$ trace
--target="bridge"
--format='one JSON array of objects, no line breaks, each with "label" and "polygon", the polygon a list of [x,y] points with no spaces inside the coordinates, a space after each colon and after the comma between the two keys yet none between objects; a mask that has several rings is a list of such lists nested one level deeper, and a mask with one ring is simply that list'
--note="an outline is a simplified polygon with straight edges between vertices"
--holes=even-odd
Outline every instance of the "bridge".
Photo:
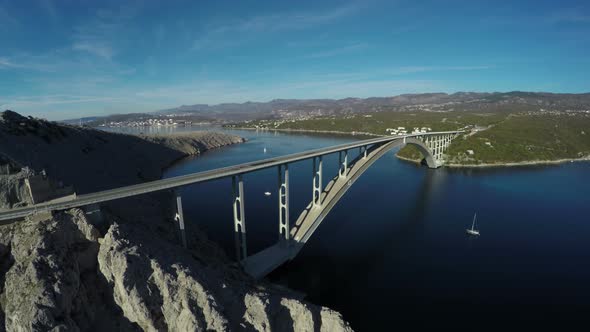
[{"label": "bridge", "polygon": [[[388,151],[407,144],[415,146],[422,154],[429,168],[438,168],[444,164],[444,154],[451,141],[464,131],[445,131],[382,137],[365,140],[277,157],[191,174],[164,179],[77,196],[73,199],[47,202],[0,211],[0,223],[16,222],[27,216],[43,212],[51,212],[86,206],[143,194],[224,178],[231,177],[233,188],[233,219],[235,239],[236,256],[246,272],[256,278],[263,277],[279,266],[295,257],[309,239],[326,216],[351,186],[371,165]],[[253,255],[248,255],[247,249],[243,175],[248,173],[273,167],[278,168],[278,201],[279,207],[277,243]],[[289,163],[312,159],[311,200],[292,227],[289,218]],[[339,155],[339,168],[336,175],[323,188],[323,156],[336,153]],[[176,219],[179,223],[183,245],[186,246],[181,197],[178,195]]]}]

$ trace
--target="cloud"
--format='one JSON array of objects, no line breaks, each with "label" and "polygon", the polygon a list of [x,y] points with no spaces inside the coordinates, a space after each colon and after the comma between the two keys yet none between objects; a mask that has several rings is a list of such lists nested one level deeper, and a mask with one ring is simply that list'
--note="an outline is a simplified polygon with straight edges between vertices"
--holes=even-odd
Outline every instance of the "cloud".
[{"label": "cloud", "polygon": [[127,36],[129,21],[135,17],[139,9],[134,7],[127,7],[123,6],[113,10],[101,9],[97,11],[94,17],[74,28],[74,33],[72,37],[73,42],[71,48],[76,51],[82,51],[109,60],[117,53],[114,44]]},{"label": "cloud", "polygon": [[23,53],[17,55],[8,57],[4,57],[0,58],[0,69],[11,69],[28,70],[44,72],[51,72],[57,70],[56,63],[48,62],[47,60],[48,58],[44,56],[32,56],[28,54],[21,54]]},{"label": "cloud", "polygon": [[[62,76],[68,76],[98,74],[103,74],[107,70],[114,70],[117,72],[132,70],[130,67],[120,65],[111,61],[106,58],[102,61],[95,59],[91,59],[76,52],[72,52],[72,48],[56,49],[37,54],[33,54],[22,52],[18,53],[14,53],[9,56],[0,57],[0,69],[15,69],[24,70],[46,74],[59,74]],[[108,49],[94,48],[92,52],[105,52],[104,57],[108,56]],[[91,48],[93,45],[79,45],[80,48],[87,47]]]},{"label": "cloud", "polygon": [[465,71],[482,70],[486,70],[492,68],[491,66],[406,66],[402,67],[396,68],[390,71],[390,73],[396,75],[418,73],[429,72],[452,71]]},{"label": "cloud", "polygon": [[310,54],[304,57],[308,59],[321,58],[331,57],[349,53],[364,49],[368,46],[366,43],[356,43],[352,44],[327,50],[325,50]]},{"label": "cloud", "polygon": [[329,9],[331,10],[307,12],[294,12],[263,15],[221,24],[207,26],[203,35],[194,41],[193,48],[197,50],[225,48],[233,47],[245,43],[252,38],[259,37],[261,33],[274,33],[283,31],[307,29],[331,23],[350,15],[359,10],[359,6],[350,4],[345,6]]},{"label": "cloud", "polygon": [[118,100],[117,98],[107,97],[88,96],[68,95],[43,95],[39,96],[22,96],[11,99],[9,99],[2,104],[3,107],[19,108],[22,107],[57,105],[70,104],[79,104],[102,101],[103,102],[108,101],[112,102]]},{"label": "cloud", "polygon": [[18,65],[13,63],[9,60],[5,58],[0,58],[0,69],[5,68],[16,68],[20,67]]},{"label": "cloud", "polygon": [[84,51],[106,59],[110,59],[113,57],[114,53],[112,46],[103,41],[98,41],[94,40],[94,41],[87,40],[85,41],[80,41],[76,42],[72,45],[72,49],[79,51]]}]

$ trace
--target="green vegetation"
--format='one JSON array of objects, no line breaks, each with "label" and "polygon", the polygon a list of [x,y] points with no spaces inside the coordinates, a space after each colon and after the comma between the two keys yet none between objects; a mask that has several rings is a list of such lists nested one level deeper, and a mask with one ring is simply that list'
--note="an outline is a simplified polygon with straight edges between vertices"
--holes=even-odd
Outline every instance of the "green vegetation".
[{"label": "green vegetation", "polygon": [[[270,128],[326,131],[361,132],[383,135],[387,135],[386,128],[405,127],[409,132],[415,127],[428,127],[435,131],[455,130],[460,128],[477,126],[479,131],[466,134],[454,140],[446,154],[447,164],[496,164],[573,159],[590,156],[590,113],[546,112],[529,112],[497,109],[492,112],[457,111],[443,112],[382,112],[340,117],[327,117],[296,121],[262,120],[248,125]],[[408,145],[397,154],[401,157],[416,160],[422,159],[420,151]],[[472,149],[473,155],[467,152]]]},{"label": "green vegetation", "polygon": [[365,132],[382,135],[386,134],[386,129],[391,128],[404,127],[410,130],[415,127],[428,127],[435,131],[453,130],[470,125],[487,126],[501,121],[506,118],[507,113],[503,112],[494,113],[488,112],[477,113],[455,112],[381,112],[372,114],[330,118],[320,118],[290,122],[285,122],[281,123],[276,127],[268,126],[268,122],[274,121],[260,121],[254,124],[271,128],[282,129],[324,130],[353,132],[351,131]]},{"label": "green vegetation", "polygon": [[[513,115],[489,129],[470,136],[454,140],[447,151],[448,163],[467,164],[513,163],[532,161],[542,161],[580,158],[590,155],[590,116],[586,115]],[[474,150],[474,155],[468,156],[466,152],[468,150]]]}]

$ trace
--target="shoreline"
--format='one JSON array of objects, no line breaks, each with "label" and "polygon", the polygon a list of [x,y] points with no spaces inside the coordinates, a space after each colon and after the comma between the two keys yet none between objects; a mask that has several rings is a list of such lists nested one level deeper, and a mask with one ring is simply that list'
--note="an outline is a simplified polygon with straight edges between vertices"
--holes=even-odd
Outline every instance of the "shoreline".
[{"label": "shoreline", "polygon": [[[519,162],[493,163],[471,164],[444,164],[443,167],[454,168],[489,168],[510,167],[533,166],[553,165],[557,165],[566,163],[571,162],[579,162],[590,161],[590,156],[587,156],[579,158],[569,158],[553,160],[535,160]],[[412,163],[417,164],[421,164],[421,161],[413,159],[400,156],[396,152],[396,157],[401,160]]]},{"label": "shoreline", "polygon": [[[590,155],[578,158],[568,158],[552,160],[533,160],[518,162],[491,163],[473,164],[444,164],[443,167],[456,168],[486,168],[509,167],[544,165],[554,165],[563,164],[569,162],[577,162],[590,161]],[[297,129],[261,129],[245,127],[222,127],[228,129],[248,130],[257,131],[259,130],[264,131],[298,132],[305,133],[312,133],[331,134],[355,136],[365,136],[384,137],[387,135],[380,135],[372,133],[362,132],[345,132],[341,131],[319,130]],[[421,160],[416,160],[399,156],[396,152],[396,157],[401,160],[417,164],[421,164]]]},{"label": "shoreline", "polygon": [[227,129],[231,130],[234,129],[238,130],[267,131],[293,132],[304,133],[308,133],[331,134],[352,136],[366,136],[383,137],[387,135],[380,135],[372,133],[364,132],[355,132],[357,131],[349,132],[340,131],[320,130],[298,129],[265,129],[245,127],[222,127],[223,129]]}]

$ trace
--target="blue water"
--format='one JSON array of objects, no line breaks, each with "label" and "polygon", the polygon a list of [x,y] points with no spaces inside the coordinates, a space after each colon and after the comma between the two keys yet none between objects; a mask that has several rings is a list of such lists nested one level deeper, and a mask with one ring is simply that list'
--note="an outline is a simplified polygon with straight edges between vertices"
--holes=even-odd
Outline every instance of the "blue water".
[{"label": "blue water", "polygon": [[[392,151],[380,159],[356,182],[323,222],[296,259],[270,274],[269,279],[304,293],[310,301],[338,310],[355,329],[363,331],[390,330],[402,326],[437,328],[480,328],[494,326],[509,330],[519,325],[528,329],[556,324],[561,328],[587,322],[590,305],[590,220],[590,163],[571,163],[555,166],[470,170],[430,169],[399,161]],[[168,177],[347,142],[358,138],[281,134],[269,132],[235,131],[248,139],[247,143],[208,152],[201,157],[182,161],[166,172]],[[233,255],[233,237],[231,184],[229,179],[191,186],[183,189],[183,200],[189,224],[196,223]],[[249,252],[255,252],[276,241],[278,229],[276,192],[277,170],[271,169],[245,175],[246,220]],[[311,163],[306,161],[291,165],[291,217],[292,223],[311,198]],[[468,237],[465,232],[476,211],[481,234],[479,238]],[[337,172],[335,156],[327,159],[324,166],[325,182]],[[263,196],[265,190],[274,193],[271,197]]]}]

